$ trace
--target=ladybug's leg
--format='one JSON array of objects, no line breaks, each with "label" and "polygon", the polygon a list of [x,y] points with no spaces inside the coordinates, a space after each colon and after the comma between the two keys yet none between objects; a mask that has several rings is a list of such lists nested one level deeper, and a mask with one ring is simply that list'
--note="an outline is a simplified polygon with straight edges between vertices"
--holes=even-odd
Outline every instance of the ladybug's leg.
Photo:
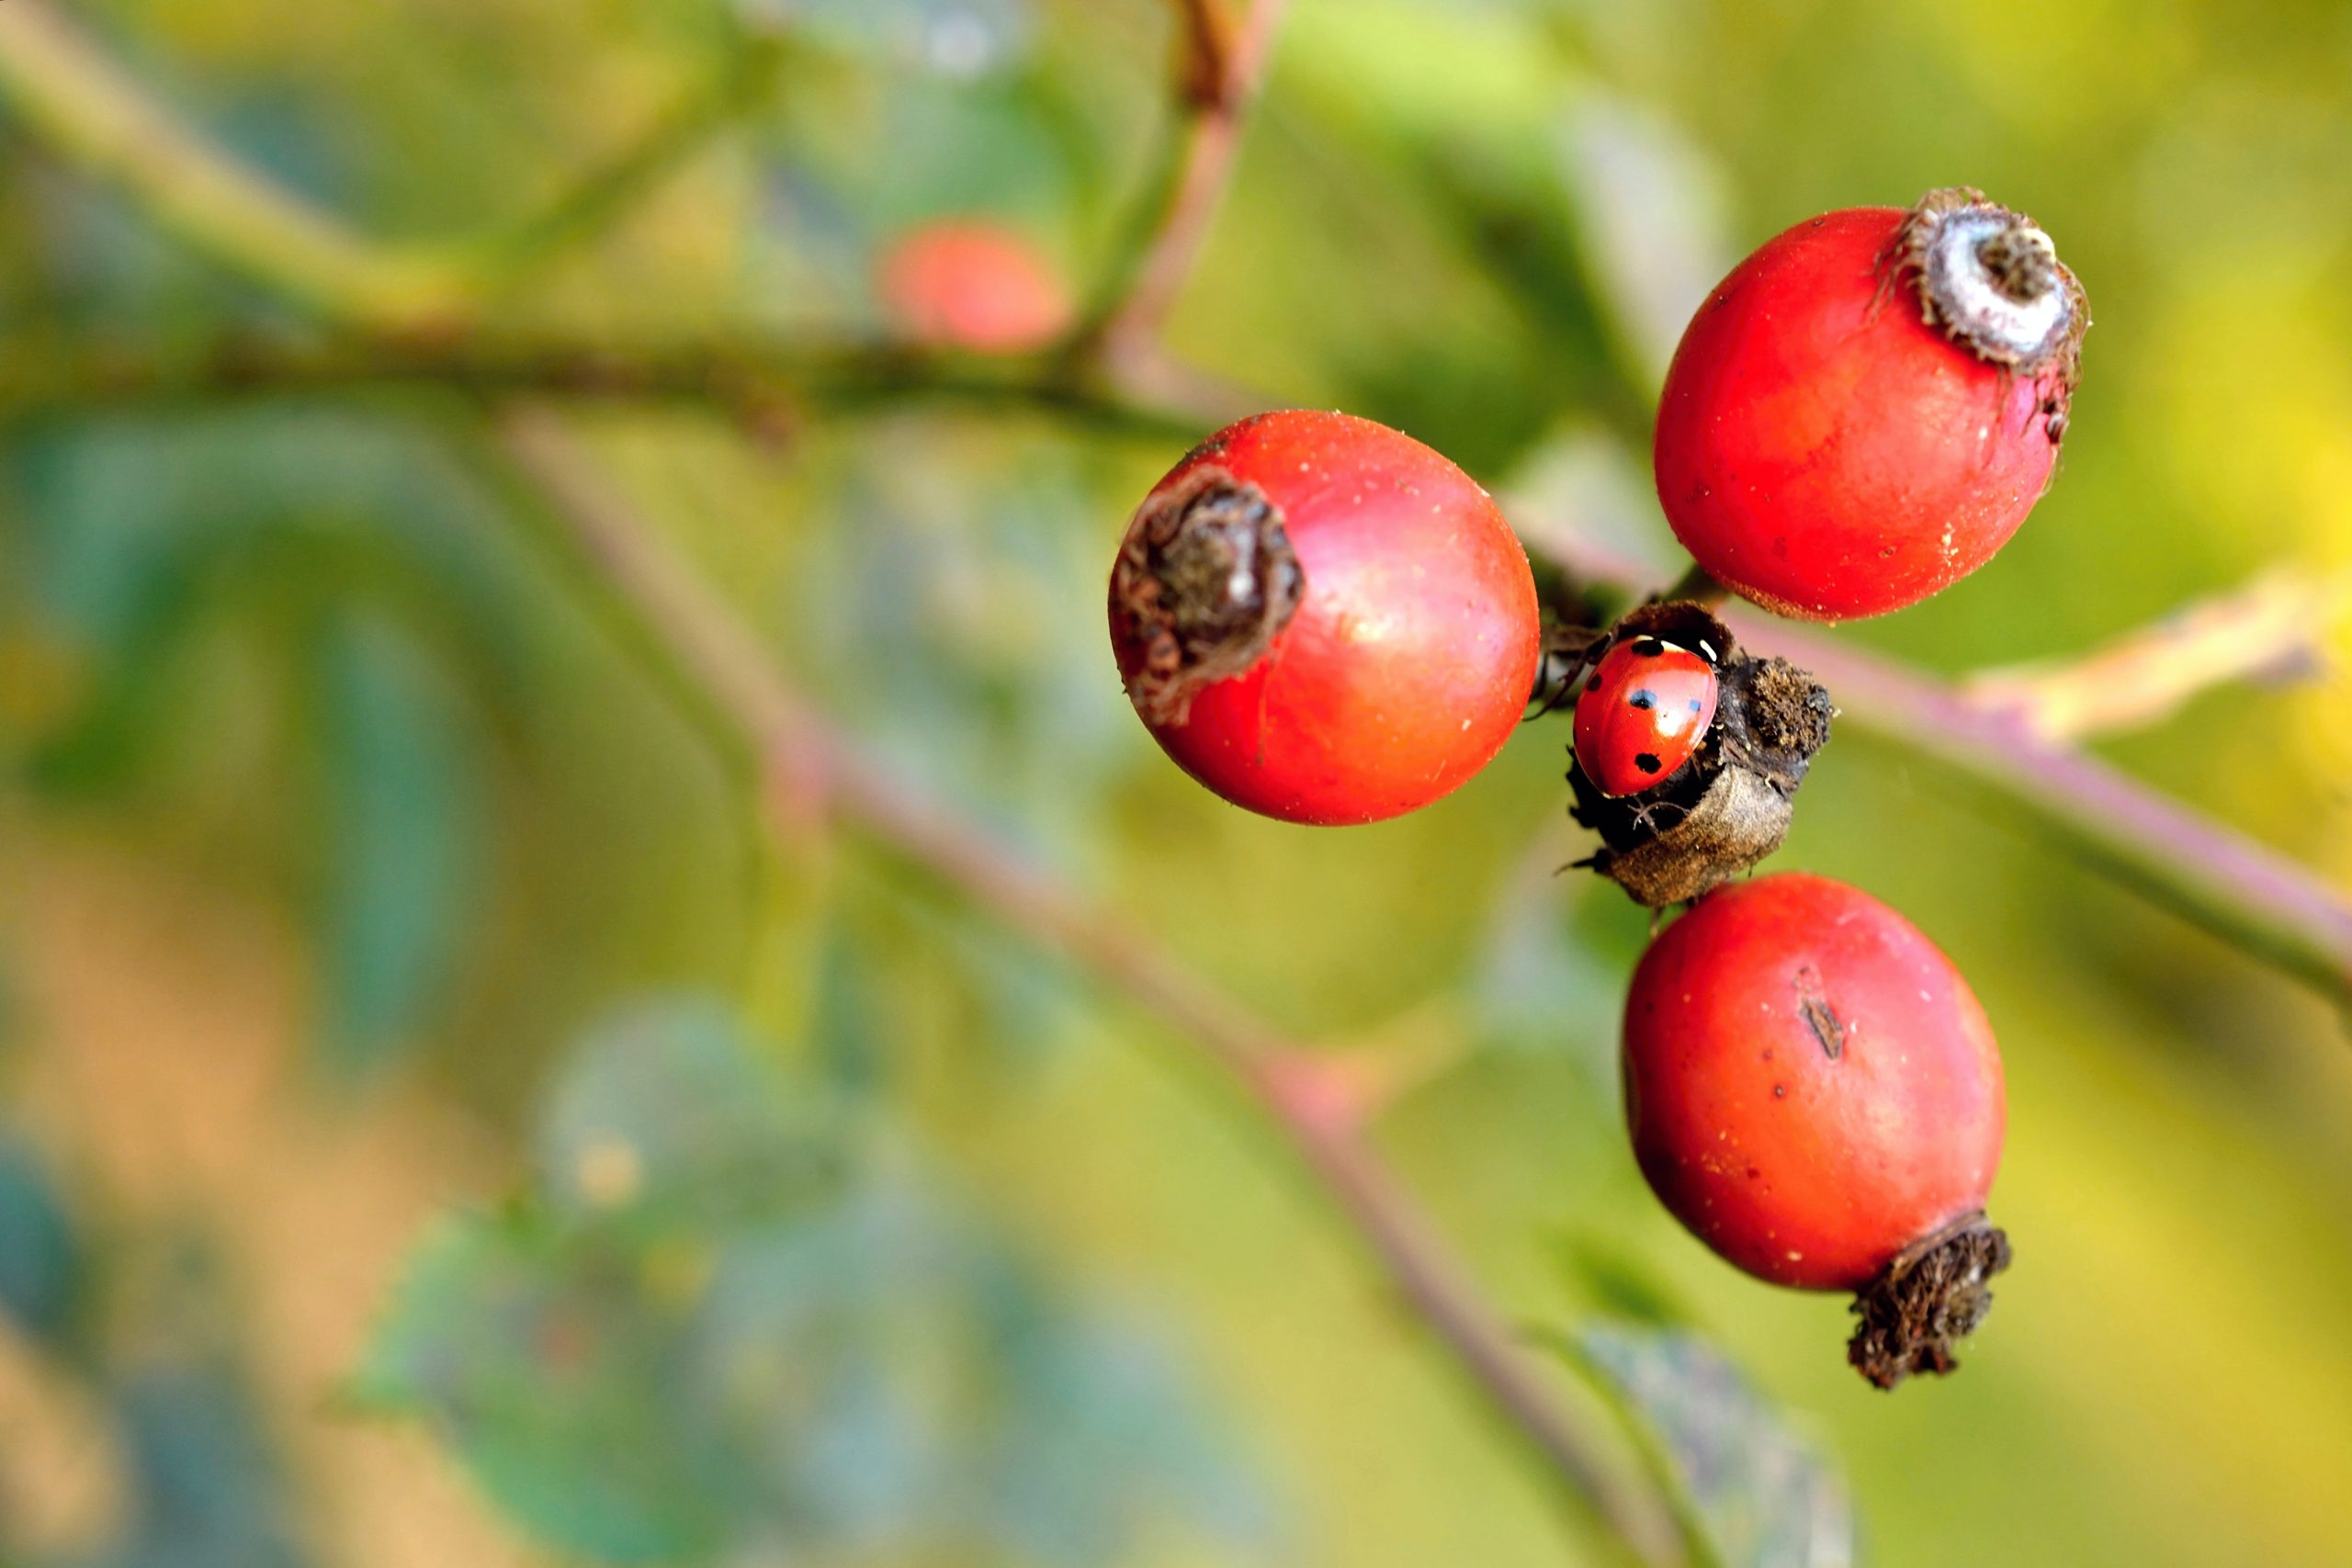
[{"label": "ladybug's leg", "polygon": [[1572,705],[1573,694],[1606,644],[1607,634],[1594,627],[1555,625],[1546,625],[1543,637],[1543,650],[1526,718],[1532,720]]}]

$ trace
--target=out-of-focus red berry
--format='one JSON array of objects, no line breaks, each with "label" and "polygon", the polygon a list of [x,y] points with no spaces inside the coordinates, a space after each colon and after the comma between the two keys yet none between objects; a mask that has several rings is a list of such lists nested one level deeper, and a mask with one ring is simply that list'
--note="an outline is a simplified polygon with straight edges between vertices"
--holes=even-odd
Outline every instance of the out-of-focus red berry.
[{"label": "out-of-focus red berry", "polygon": [[908,232],[887,254],[880,267],[880,295],[897,332],[922,346],[995,354],[1027,353],[1046,347],[1069,328],[1075,314],[1068,285],[1028,241],[1004,227],[980,220],[933,222]]}]

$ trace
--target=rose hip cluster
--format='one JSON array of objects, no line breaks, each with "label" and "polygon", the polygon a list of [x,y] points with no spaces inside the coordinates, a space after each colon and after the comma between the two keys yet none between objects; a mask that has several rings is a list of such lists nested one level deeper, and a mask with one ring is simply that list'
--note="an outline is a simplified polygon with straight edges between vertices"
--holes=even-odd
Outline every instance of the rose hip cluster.
[{"label": "rose hip cluster", "polygon": [[1679,596],[1640,604],[1608,626],[1545,622],[1526,556],[1490,497],[1446,458],[1402,434],[1343,414],[1283,411],[1239,422],[1188,454],[1143,502],[1120,547],[1110,582],[1111,641],[1136,711],[1173,761],[1227,801],[1284,821],[1339,826],[1388,819],[1439,800],[1495,758],[1524,711],[1573,698],[1572,812],[1600,841],[1587,863],[1652,909],[1689,907],[1656,937],[1633,976],[1623,1033],[1626,1111],[1638,1165],[1659,1199],[1702,1242],[1752,1276],[1798,1289],[1857,1292],[1850,1359],[1878,1387],[1954,1366],[1951,1345],[1982,1320],[2009,1246],[1984,1216],[2006,1124],[2000,1057],[1984,1014],[1952,964],[1902,916],[1853,887],[1801,873],[1737,881],[1783,842],[1799,785],[1831,729],[1831,694],[1788,660],[1745,652],[1714,607],[1728,593],[1782,615],[1829,622],[1904,609],[1977,570],[2014,534],[2052,478],[2089,317],[2084,295],[2041,228],[1973,190],[1943,190],[1910,209],[1854,209],[1814,219],[1775,237],[1736,267],[1696,313],[1668,370],[1656,429],[1655,474],[1667,519],[1697,564]]}]

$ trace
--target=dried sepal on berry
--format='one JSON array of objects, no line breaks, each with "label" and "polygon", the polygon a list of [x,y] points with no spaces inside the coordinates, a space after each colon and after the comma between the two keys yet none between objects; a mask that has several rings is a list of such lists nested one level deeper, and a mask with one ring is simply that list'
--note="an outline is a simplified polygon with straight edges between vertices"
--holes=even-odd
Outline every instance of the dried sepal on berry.
[{"label": "dried sepal on berry", "polygon": [[2002,206],[1971,186],[1929,191],[1903,219],[1881,260],[1883,288],[1913,292],[1923,321],[1983,361],[2036,383],[2041,394],[2041,411],[2050,441],[2060,442],[2067,426],[2072,396],[2079,381],[2082,344],[2091,321],[2086,294],[2074,273],[2061,261],[2048,234],[2027,215]]},{"label": "dried sepal on berry", "polygon": [[1129,687],[1137,709],[1152,723],[1182,723],[1195,694],[1208,684],[1241,674],[1262,657],[1296,611],[1305,592],[1305,577],[1287,537],[1283,514],[1260,488],[1214,466],[1204,466],[1146,503],[1133,520],[1114,562],[1111,604],[1142,657]]},{"label": "dried sepal on berry", "polygon": [[1948,1375],[1959,1366],[1952,1346],[1979,1328],[1992,1307],[1991,1279],[2009,1267],[2012,1252],[2006,1234],[1977,1212],[1906,1248],[1858,1292],[1850,1309],[1860,1320],[1849,1345],[1849,1360],[1873,1386],[1890,1391],[1910,1375]]}]

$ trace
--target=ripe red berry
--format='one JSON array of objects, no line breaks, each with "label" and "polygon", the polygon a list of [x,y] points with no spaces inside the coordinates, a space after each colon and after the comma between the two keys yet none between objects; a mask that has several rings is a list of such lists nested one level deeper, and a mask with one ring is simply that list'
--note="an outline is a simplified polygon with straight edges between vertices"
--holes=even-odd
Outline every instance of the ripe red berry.
[{"label": "ripe red berry", "polygon": [[1605,796],[1623,797],[1651,789],[1677,773],[1697,750],[1716,710],[1720,682],[1708,658],[1657,637],[1643,636],[1619,640],[1602,656],[1576,701],[1573,728],[1576,760]]},{"label": "ripe red berry", "polygon": [[1879,207],[1833,212],[1787,230],[1734,269],[1692,319],[1667,376],[1656,433],[1655,468],[1661,500],[1676,533],[1701,566],[1728,588],[1781,615],[1827,621],[1883,614],[1921,601],[1984,565],[2011,536],[2050,482],[2074,385],[2088,310],[2080,288],[2039,227],[1971,191],[1940,191],[1910,211]]},{"label": "ripe red berry", "polygon": [[880,269],[880,295],[896,328],[910,340],[924,346],[985,353],[1023,353],[1046,347],[1069,328],[1075,313],[1068,287],[1028,242],[1011,231],[980,220],[930,223],[903,236],[885,257]]},{"label": "ripe red berry", "polygon": [[1408,812],[1446,795],[1484,767],[1512,733],[1532,691],[1540,658],[1539,606],[1524,550],[1487,493],[1445,457],[1399,432],[1346,414],[1283,411],[1247,419],[1212,436],[1160,480],[1132,520],[1111,579],[1111,638],[1132,701],[1164,750],[1194,778],[1232,803],[1283,820],[1327,825],[1367,823]]},{"label": "ripe red berry", "polygon": [[1724,887],[1702,899],[1654,942],[1635,971],[1626,1009],[1623,1052],[1627,1114],[1639,1167],[1666,1207],[1721,1257],[1764,1280],[1809,1290],[1866,1290],[1854,1359],[1883,1387],[1909,1371],[1949,1369],[1949,1340],[1973,1327],[1990,1301],[1983,1280],[2007,1261],[2006,1238],[1983,1224],[1983,1207],[1999,1159],[2006,1121],[2002,1066],[1987,1018],[1951,961],[1901,915],[1858,889],[1815,875],[1784,873]]}]

